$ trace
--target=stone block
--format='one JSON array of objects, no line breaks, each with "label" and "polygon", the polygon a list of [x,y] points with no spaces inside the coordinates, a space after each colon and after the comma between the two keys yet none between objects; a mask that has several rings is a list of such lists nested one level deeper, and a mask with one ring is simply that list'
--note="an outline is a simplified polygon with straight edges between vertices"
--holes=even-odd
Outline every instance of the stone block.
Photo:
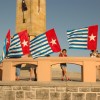
[{"label": "stone block", "polygon": [[4,92],[2,91],[0,91],[0,100],[3,100],[4,94]]},{"label": "stone block", "polygon": [[22,89],[28,91],[30,91],[31,87],[30,89],[30,86],[23,86]]},{"label": "stone block", "polygon": [[97,93],[97,95],[100,95],[100,93]]},{"label": "stone block", "polygon": [[[83,93],[72,93],[72,100],[85,100],[85,94]],[[89,98],[88,100],[90,100]],[[95,99],[94,98],[94,100],[95,100]]]},{"label": "stone block", "polygon": [[100,100],[100,96],[98,96],[97,100]]},{"label": "stone block", "polygon": [[15,86],[14,85],[13,90],[21,90],[21,86]]},{"label": "stone block", "polygon": [[12,90],[12,87],[10,86],[3,86],[2,89],[5,90]]},{"label": "stone block", "polygon": [[24,91],[17,91],[16,94],[16,98],[19,99],[23,99],[24,97]]},{"label": "stone block", "polygon": [[28,99],[32,100],[36,98],[36,93],[34,92],[25,92],[25,99],[27,99],[28,100]]},{"label": "stone block", "polygon": [[16,100],[24,100],[26,99],[21,99],[17,98]]},{"label": "stone block", "polygon": [[37,90],[33,88],[30,90],[35,91]]},{"label": "stone block", "polygon": [[79,88],[79,92],[90,92],[90,88]]},{"label": "stone block", "polygon": [[61,100],[71,100],[71,93],[62,93],[61,96]]},{"label": "stone block", "polygon": [[6,91],[4,94],[4,99],[2,100],[15,100],[15,92],[13,91]]},{"label": "stone block", "polygon": [[66,92],[78,92],[78,88],[76,87],[67,87],[66,90]]},{"label": "stone block", "polygon": [[0,91],[4,90],[3,89],[2,85],[1,87],[0,85]]},{"label": "stone block", "polygon": [[94,92],[100,92],[100,88],[91,88],[91,91]]},{"label": "stone block", "polygon": [[53,93],[50,93],[50,100],[60,100],[60,93],[55,92],[51,92]]},{"label": "stone block", "polygon": [[66,91],[66,87],[57,87],[56,90],[58,92],[65,92]]},{"label": "stone block", "polygon": [[40,99],[44,100],[44,99],[48,100],[49,98],[49,89],[37,89],[36,92],[36,99]]},{"label": "stone block", "polygon": [[36,89],[41,89],[37,86],[32,86],[30,87],[32,91],[36,91]]},{"label": "stone block", "polygon": [[96,93],[87,93],[86,96],[86,100],[96,100]]},{"label": "stone block", "polygon": [[50,92],[55,92],[56,90],[55,86],[54,88],[50,88]]}]

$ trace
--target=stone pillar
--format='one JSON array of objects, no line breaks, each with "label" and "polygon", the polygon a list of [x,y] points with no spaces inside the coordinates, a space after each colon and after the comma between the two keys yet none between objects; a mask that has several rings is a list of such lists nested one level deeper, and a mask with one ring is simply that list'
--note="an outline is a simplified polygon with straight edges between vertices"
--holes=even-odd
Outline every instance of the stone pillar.
[{"label": "stone pillar", "polygon": [[34,38],[34,36],[36,36],[40,34],[45,32],[46,30],[46,0],[25,0],[26,5],[27,7],[27,11],[24,11],[25,24],[24,22],[23,24],[23,19],[22,4],[22,0],[16,0],[17,4],[16,2],[16,33],[20,32],[21,31],[27,29],[28,31],[29,36],[30,34],[30,39]]},{"label": "stone pillar", "polygon": [[98,65],[96,69],[96,71],[97,79],[100,80],[100,65]]},{"label": "stone pillar", "polygon": [[3,72],[2,81],[14,81],[15,79],[15,68],[12,64],[12,62],[8,61],[3,61]]},{"label": "stone pillar", "polygon": [[83,64],[83,68],[84,66],[83,71],[83,82],[96,82],[96,65],[95,61],[90,62],[92,61],[84,61]]},{"label": "stone pillar", "polygon": [[51,68],[50,61],[48,60],[44,61],[46,60],[42,61],[44,60],[38,60],[37,74],[37,81],[41,81],[42,82],[47,81],[51,81]]}]

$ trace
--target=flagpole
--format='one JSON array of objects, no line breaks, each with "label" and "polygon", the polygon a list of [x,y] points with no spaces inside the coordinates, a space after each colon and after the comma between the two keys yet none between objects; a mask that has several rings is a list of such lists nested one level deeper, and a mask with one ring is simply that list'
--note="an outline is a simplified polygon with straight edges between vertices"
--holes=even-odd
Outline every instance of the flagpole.
[{"label": "flagpole", "polygon": [[38,0],[38,14],[40,11],[40,0]]},{"label": "flagpole", "polygon": [[24,12],[25,11],[27,11],[27,7],[25,1],[26,0],[22,0],[22,6],[23,18],[23,23],[25,23]]},{"label": "flagpole", "polygon": [[23,23],[25,23],[24,12],[23,10]]}]

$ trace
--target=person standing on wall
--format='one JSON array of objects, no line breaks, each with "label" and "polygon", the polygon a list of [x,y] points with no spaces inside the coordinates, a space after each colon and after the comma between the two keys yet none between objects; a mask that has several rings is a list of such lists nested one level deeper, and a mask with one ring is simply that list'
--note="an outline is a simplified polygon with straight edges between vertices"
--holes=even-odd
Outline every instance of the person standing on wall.
[{"label": "person standing on wall", "polygon": [[[69,79],[70,80],[68,76],[67,78],[67,64],[66,63],[62,63],[60,64],[62,71],[62,76],[61,80],[64,81],[64,76],[68,82]],[[59,55],[59,57],[67,57],[67,50],[65,49],[63,49]]]},{"label": "person standing on wall", "polygon": [[98,51],[96,50],[91,50],[90,57],[98,57]]}]

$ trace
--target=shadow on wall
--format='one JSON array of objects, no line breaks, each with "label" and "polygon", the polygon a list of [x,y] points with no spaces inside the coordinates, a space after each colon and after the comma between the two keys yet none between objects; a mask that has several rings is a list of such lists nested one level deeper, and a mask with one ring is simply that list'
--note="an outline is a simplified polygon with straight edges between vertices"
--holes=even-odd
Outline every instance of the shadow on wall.
[{"label": "shadow on wall", "polygon": [[2,69],[0,69],[0,82],[2,79]]}]

